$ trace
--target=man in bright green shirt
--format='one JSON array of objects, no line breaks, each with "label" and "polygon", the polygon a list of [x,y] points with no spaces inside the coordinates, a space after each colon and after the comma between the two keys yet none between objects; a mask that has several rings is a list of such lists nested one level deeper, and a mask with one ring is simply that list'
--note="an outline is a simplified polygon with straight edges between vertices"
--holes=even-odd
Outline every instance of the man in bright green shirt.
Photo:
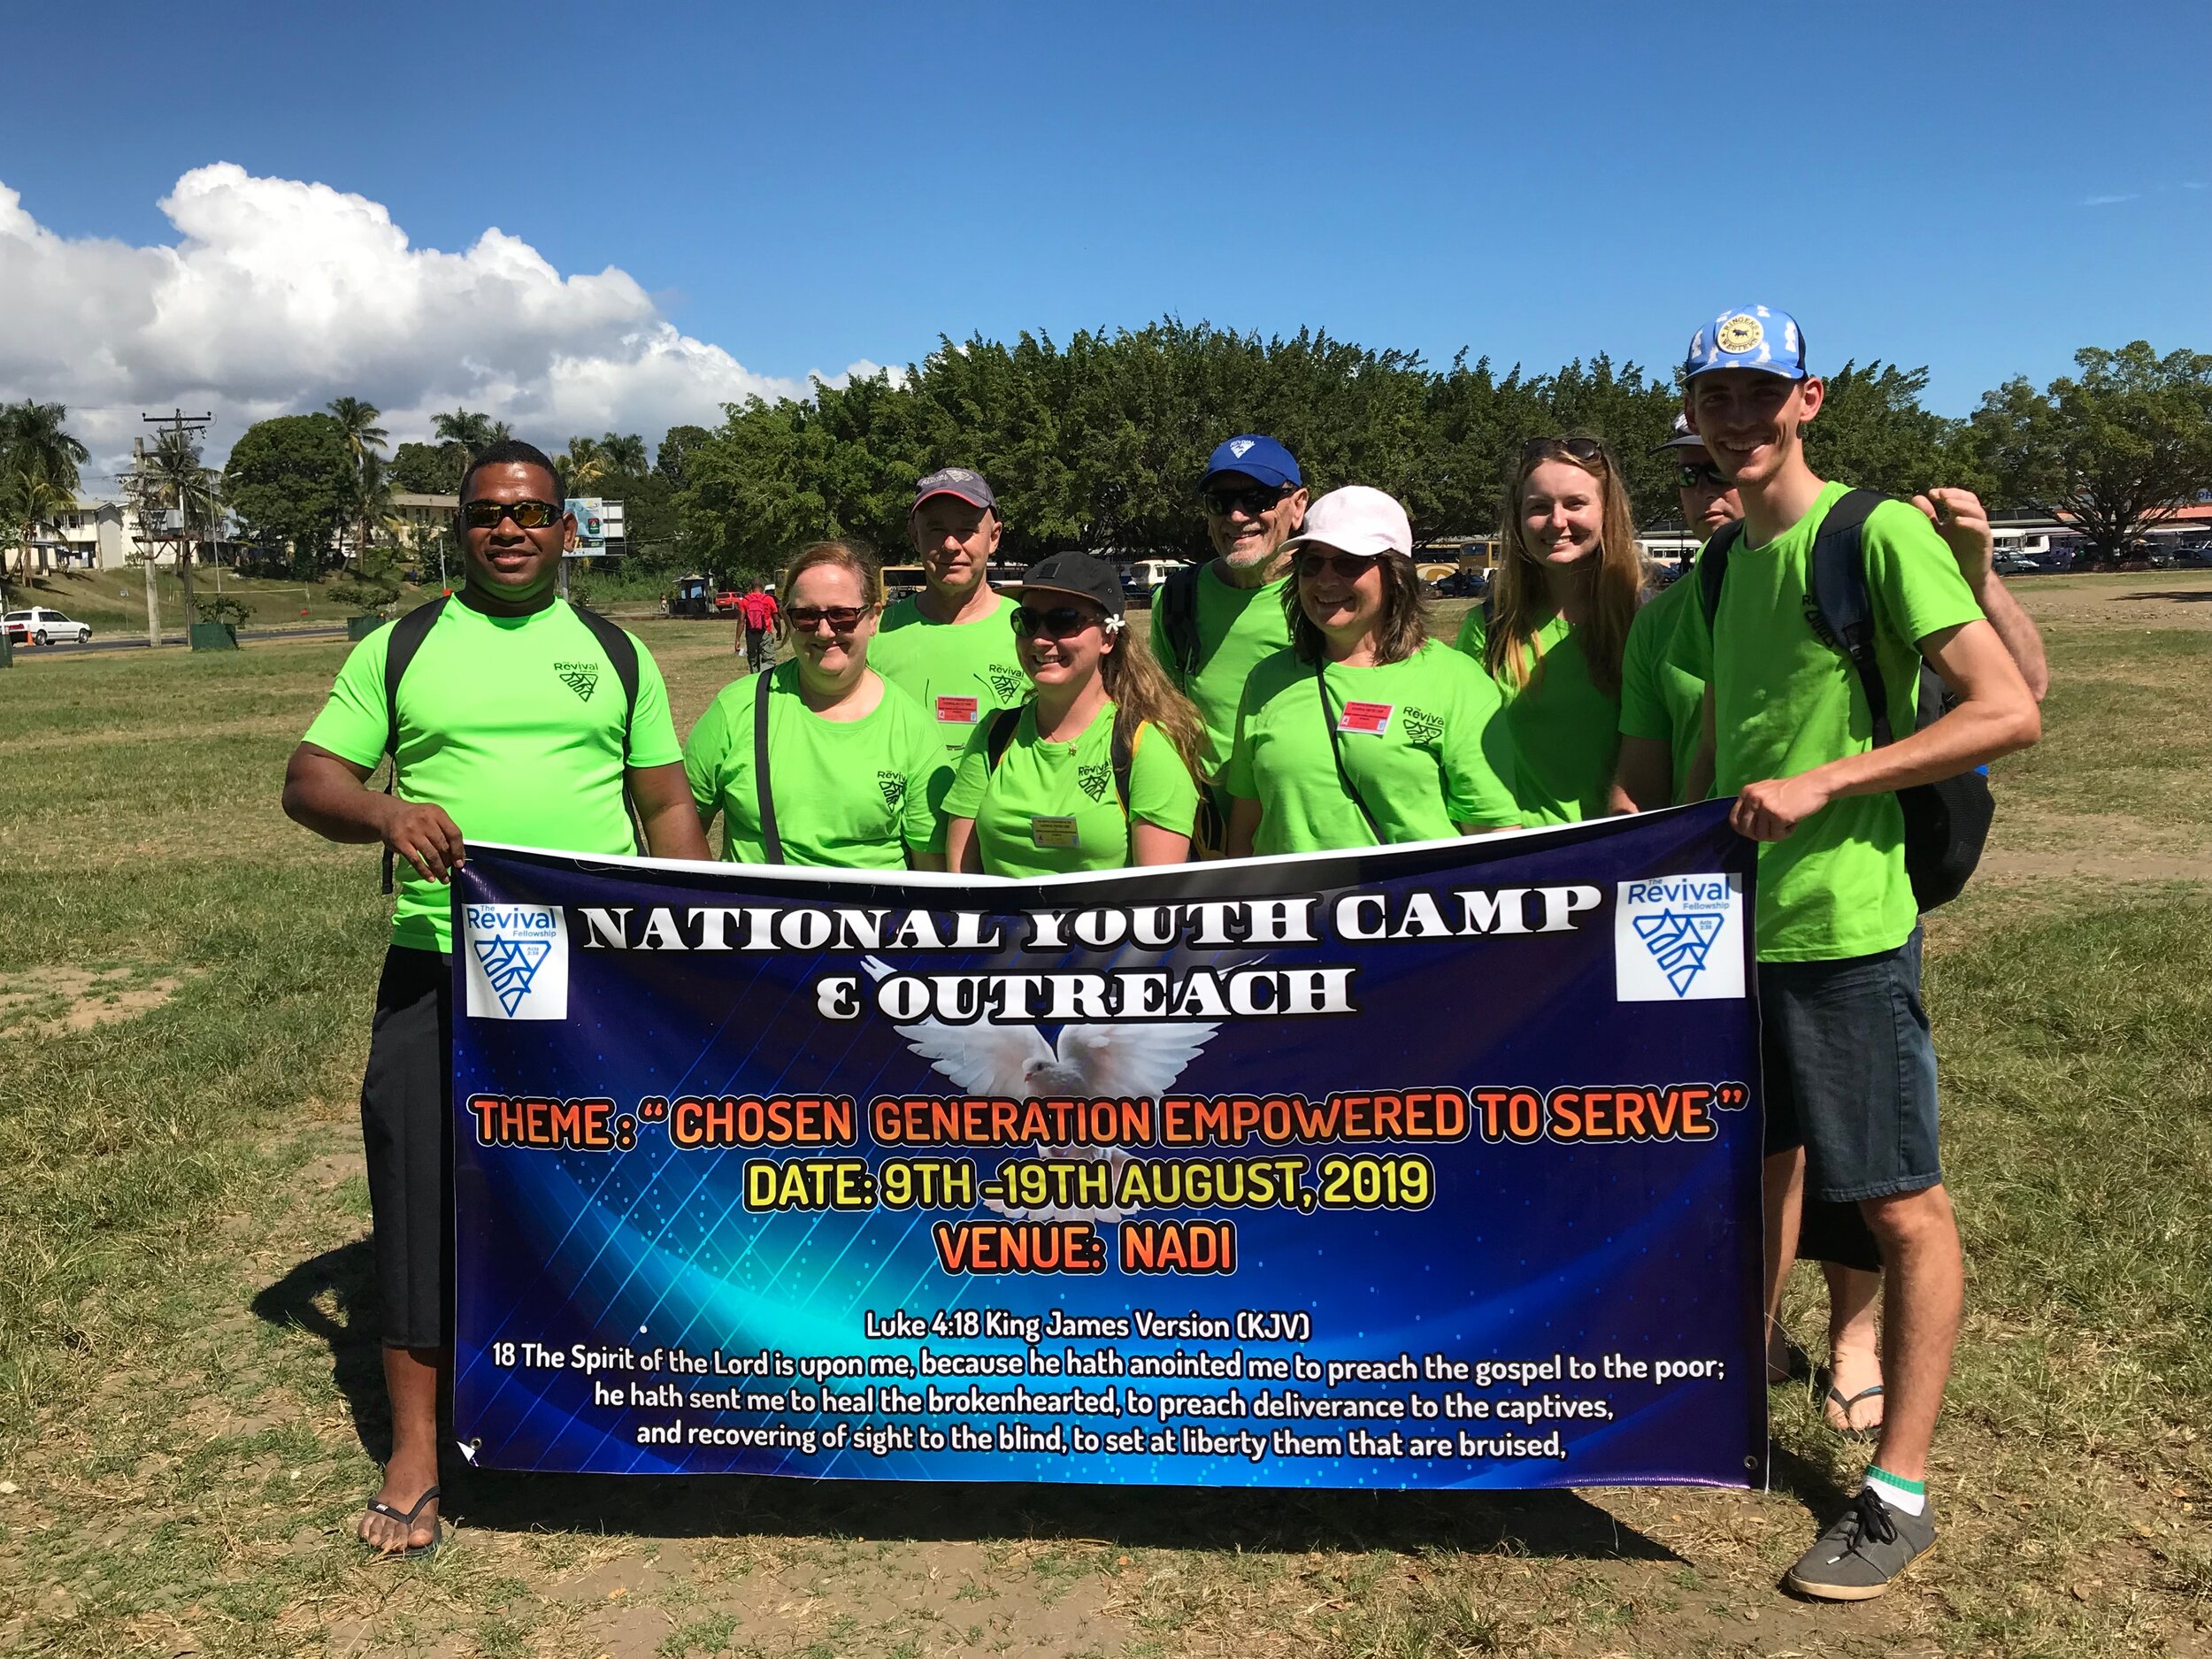
[{"label": "man in bright green shirt", "polygon": [[767,863],[754,764],[755,702],[774,687],[770,707],[769,752],[777,829],[785,863],[800,865],[891,870],[908,868],[910,855],[929,854],[937,828],[927,790],[942,766],[938,734],[914,701],[887,680],[880,703],[859,720],[833,721],[810,712],[800,695],[797,661],[731,683],[712,702],[687,738],[682,753],[689,787],[703,823],[720,816],[725,860]]},{"label": "man in bright green shirt", "polygon": [[[2033,742],[2040,733],[2035,700],[1926,517],[1905,503],[1883,503],[1864,523],[1865,572],[1894,743],[1873,746],[1870,715],[1849,657],[1827,640],[1809,600],[1810,549],[1823,518],[1847,490],[1816,478],[1805,461],[1801,430],[1821,411],[1825,388],[1806,370],[1803,333],[1788,314],[1755,305],[1723,312],[1694,337],[1684,367],[1686,416],[1744,505],[1744,534],[1731,551],[1715,617],[1687,604],[1678,632],[1685,670],[1707,683],[1704,741],[1738,832],[1761,843],[1756,929],[1767,1118],[1768,1316],[1772,1329],[1804,1195],[1858,1203],[1883,1252],[1886,1317],[1886,1413],[1875,1459],[1855,1503],[1796,1563],[1786,1582],[1809,1597],[1855,1601],[1880,1594],[1935,1539],[1924,1477],[1962,1308],[1962,1274],[1956,1226],[1939,1164],[1934,1054],[1919,995],[1919,926],[1904,861],[1898,790],[1955,776]],[[1924,657],[1958,701],[1943,717],[1916,731],[1916,670]]]},{"label": "man in bright green shirt", "polygon": [[1206,725],[1207,744],[1200,769],[1209,782],[1217,779],[1227,762],[1246,680],[1260,662],[1290,644],[1290,631],[1282,604],[1289,579],[1285,542],[1302,526],[1310,497],[1298,464],[1286,446],[1263,434],[1242,434],[1227,440],[1212,451],[1199,490],[1215,557],[1200,567],[1174,572],[1155,599],[1153,652],[1177,687],[1196,705]]},{"label": "man in bright green shirt", "polygon": [[870,649],[869,664],[918,705],[937,731],[941,757],[928,794],[933,809],[940,805],[971,735],[997,710],[1018,705],[1028,694],[1028,680],[1020,666],[1010,621],[1015,603],[989,585],[989,565],[1002,535],[1002,520],[989,484],[972,469],[949,466],[919,480],[910,511],[909,532],[923,565],[925,588],[887,607]]},{"label": "man in bright green shirt", "polygon": [[382,795],[365,787],[389,741],[384,672],[396,624],[380,630],[352,650],[326,705],[289,760],[282,800],[288,815],[334,842],[380,842],[405,866],[378,997],[361,1102],[394,1447],[382,1486],[359,1523],[359,1537],[380,1553],[429,1554],[440,1544],[436,1402],[450,1358],[452,1195],[445,1141],[449,1132],[450,928],[447,879],[466,856],[465,836],[603,855],[636,850],[625,792],[641,817],[649,850],[659,857],[704,858],[707,849],[685,780],[661,675],[634,639],[638,695],[630,707],[606,642],[554,593],[561,554],[576,535],[555,464],[533,446],[506,440],[474,457],[459,489],[465,588],[442,605],[397,685],[395,792]]}]

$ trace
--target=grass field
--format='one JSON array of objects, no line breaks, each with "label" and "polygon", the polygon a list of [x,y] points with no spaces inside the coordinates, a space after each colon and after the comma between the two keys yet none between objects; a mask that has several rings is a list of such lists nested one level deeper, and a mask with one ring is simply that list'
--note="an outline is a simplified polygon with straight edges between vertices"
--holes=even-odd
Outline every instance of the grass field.
[{"label": "grass field", "polygon": [[[1830,1432],[1801,1394],[1775,1394],[1776,1488],[1437,1496],[457,1477],[446,1483],[455,1540],[428,1564],[370,1564],[351,1540],[384,1441],[355,1099],[384,923],[371,849],[332,848],[292,827],[275,806],[281,764],[343,656],[339,641],[20,661],[0,677],[0,1652],[81,1655],[417,1653],[443,1655],[1310,1655],[1380,1659],[1475,1655],[2195,1655],[2212,1650],[2212,580],[2168,575],[2026,583],[2055,669],[2043,747],[2000,768],[1998,844],[1968,897],[1931,920],[1928,993],[1946,1071],[1947,1161],[1968,1242],[1969,1318],[1932,1479],[1945,1531],[1938,1551],[1883,1602],[1817,1609],[1780,1596],[1775,1580],[1847,1490],[1865,1452]],[[643,623],[686,730],[731,667],[724,625]]]}]

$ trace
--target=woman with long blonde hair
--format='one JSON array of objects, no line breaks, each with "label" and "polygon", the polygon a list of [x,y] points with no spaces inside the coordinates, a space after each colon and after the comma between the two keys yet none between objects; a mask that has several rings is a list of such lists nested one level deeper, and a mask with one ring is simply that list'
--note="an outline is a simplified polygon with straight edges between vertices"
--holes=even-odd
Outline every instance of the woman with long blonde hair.
[{"label": "woman with long blonde hair", "polygon": [[1186,862],[1199,802],[1194,770],[1206,741],[1202,718],[1126,628],[1121,583],[1110,565],[1085,553],[1051,555],[1025,572],[1011,619],[1018,655],[1034,693],[1019,709],[998,712],[971,738],[944,803],[946,864],[953,871],[1018,877]]},{"label": "woman with long blonde hair", "polygon": [[1502,706],[1486,736],[1486,748],[1498,773],[1510,780],[1526,823],[1565,823],[1607,814],[1617,748],[1622,652],[1639,603],[1642,568],[1630,503],[1617,464],[1606,446],[1595,439],[1572,436],[1534,440],[1525,447],[1507,489],[1502,516],[1498,562],[1486,602],[1467,616],[1458,648],[1482,664],[1499,691]]},{"label": "woman with long blonde hair", "polygon": [[748,673],[726,687],[709,706],[685,744],[685,765],[703,826],[721,818],[726,860],[866,869],[943,868],[928,790],[942,749],[921,706],[869,667],[866,657],[885,602],[880,570],[871,556],[848,541],[815,542],[796,554],[784,574],[776,630],[793,648],[791,659],[764,673]]}]

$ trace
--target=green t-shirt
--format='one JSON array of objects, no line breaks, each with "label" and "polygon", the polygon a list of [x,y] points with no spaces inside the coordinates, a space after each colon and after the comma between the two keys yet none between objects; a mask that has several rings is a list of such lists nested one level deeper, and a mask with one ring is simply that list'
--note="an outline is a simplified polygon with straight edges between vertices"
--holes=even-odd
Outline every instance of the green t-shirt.
[{"label": "green t-shirt", "polygon": [[[1389,844],[1451,837],[1463,824],[1490,829],[1519,826],[1522,813],[1484,753],[1483,732],[1498,709],[1498,693],[1477,665],[1437,641],[1429,641],[1404,661],[1376,666],[1326,665],[1327,700],[1340,735],[1343,768]],[[1230,795],[1259,801],[1263,810],[1254,849],[1263,855],[1376,845],[1378,841],[1340,780],[1311,665],[1286,649],[1262,661],[1248,680],[1222,784]]]},{"label": "green t-shirt", "polygon": [[[1486,750],[1499,774],[1511,779],[1524,821],[1532,826],[1573,822],[1608,815],[1617,750],[1620,699],[1600,691],[1593,682],[1579,637],[1556,615],[1537,632],[1538,654],[1526,685],[1516,685],[1509,673],[1492,676],[1502,705],[1486,734]],[[1469,611],[1457,641],[1458,648],[1481,669],[1487,632],[1481,606]]]},{"label": "green t-shirt", "polygon": [[[1805,517],[1766,546],[1732,549],[1716,620],[1709,625],[1701,602],[1686,604],[1676,639],[1685,671],[1712,684],[1717,719],[1717,793],[1730,795],[1752,782],[1788,778],[1871,747],[1871,718],[1856,672],[1845,654],[1814,634],[1808,591],[1809,556],[1817,527],[1847,486],[1830,482]],[[1840,798],[1801,822],[1788,839],[1760,846],[1757,930],[1758,956],[1766,961],[1829,961],[1895,949],[1910,935],[1917,913],[1903,864],[1901,815],[1893,794]],[[1863,526],[1865,564],[1893,733],[1901,738],[1915,730],[1919,641],[1983,616],[1947,548],[1924,515],[1908,503],[1892,501],[1877,507]]]},{"label": "green t-shirt", "polygon": [[1044,741],[1037,734],[1033,703],[1025,709],[995,769],[990,764],[987,723],[971,741],[943,806],[944,817],[973,818],[984,870],[994,876],[1025,877],[1126,867],[1132,862],[1130,819],[1140,819],[1182,836],[1192,833],[1197,803],[1196,784],[1170,738],[1149,723],[1139,726],[1133,739],[1127,818],[1116,795],[1111,766],[1111,742],[1115,705],[1110,701],[1074,742]]},{"label": "green t-shirt", "polygon": [[909,595],[888,605],[869,650],[869,665],[915,702],[933,723],[944,753],[948,776],[974,733],[995,710],[1018,706],[1030,695],[1031,685],[1019,660],[1010,618],[1018,604],[1010,596],[1001,595],[992,613],[972,623],[938,624],[923,616],[915,595]]},{"label": "green t-shirt", "polygon": [[1219,777],[1233,748],[1237,714],[1248,677],[1262,661],[1290,645],[1290,629],[1282,605],[1288,576],[1251,590],[1233,587],[1219,576],[1215,560],[1206,563],[1195,580],[1195,649],[1191,673],[1186,675],[1159,626],[1158,596],[1155,599],[1153,651],[1171,679],[1198,708],[1206,725],[1207,741],[1200,771],[1210,780]]},{"label": "green t-shirt", "polygon": [[[457,598],[445,604],[400,681],[397,795],[443,808],[465,838],[595,854],[630,854],[639,850],[625,795],[624,695],[597,639],[563,602],[519,618],[488,616]],[[391,628],[386,626],[355,645],[304,741],[357,765],[374,767],[383,754],[388,733],[384,675]],[[396,902],[392,936],[395,945],[447,952],[452,949],[449,887],[420,878],[404,859],[395,859]],[[639,646],[639,692],[631,722],[628,767],[650,768],[680,760],[664,684],[651,655]]]},{"label": "green t-shirt", "polygon": [[1681,803],[1701,737],[1703,682],[1681,666],[1677,638],[1684,608],[1698,605],[1698,578],[1694,565],[1686,565],[1681,576],[1642,606],[1632,626],[1624,648],[1619,724],[1621,734],[1669,742],[1672,757],[1672,802]]},{"label": "green t-shirt", "polygon": [[725,860],[764,863],[754,761],[755,701],[772,683],[769,725],[769,779],[785,863],[805,866],[888,870],[906,868],[906,852],[930,850],[937,831],[927,787],[940,764],[935,732],[910,698],[887,681],[877,707],[857,721],[829,721],[807,709],[799,693],[796,662],[787,662],[764,675],[741,676],[717,695],[691,733],[682,756],[691,789],[704,824],[721,817]]}]

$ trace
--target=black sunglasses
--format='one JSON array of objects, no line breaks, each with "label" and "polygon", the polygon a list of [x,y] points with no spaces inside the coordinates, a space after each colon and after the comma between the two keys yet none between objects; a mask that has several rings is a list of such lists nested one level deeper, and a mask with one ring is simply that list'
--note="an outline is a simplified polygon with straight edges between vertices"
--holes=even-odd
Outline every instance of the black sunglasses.
[{"label": "black sunglasses", "polygon": [[833,633],[841,634],[851,633],[862,619],[872,612],[872,606],[797,606],[785,608],[783,615],[791,629],[801,634],[812,634],[826,619]]},{"label": "black sunglasses", "polygon": [[1586,437],[1547,437],[1530,440],[1525,446],[1522,454],[1522,465],[1525,468],[1548,456],[1563,453],[1578,462],[1596,462],[1609,466],[1609,458],[1601,442]]},{"label": "black sunglasses", "polygon": [[1016,635],[1020,638],[1042,637],[1056,641],[1064,640],[1101,624],[1101,618],[1076,606],[1056,606],[1044,611],[1025,606],[1017,607],[1010,618]]},{"label": "black sunglasses", "polygon": [[1724,476],[1715,465],[1682,463],[1678,468],[1678,484],[1684,489],[1708,488],[1717,490],[1724,490],[1733,488],[1732,481]]},{"label": "black sunglasses", "polygon": [[1273,488],[1256,487],[1235,491],[1210,490],[1202,491],[1201,499],[1208,511],[1216,516],[1227,517],[1240,511],[1251,517],[1259,517],[1271,511],[1291,492],[1288,487]]},{"label": "black sunglasses", "polygon": [[550,503],[532,499],[510,502],[478,499],[466,503],[460,511],[468,528],[495,529],[504,518],[511,516],[518,528],[533,531],[557,524],[564,516],[564,508]]},{"label": "black sunglasses", "polygon": [[1380,555],[1363,556],[1338,552],[1301,551],[1296,559],[1297,574],[1302,579],[1310,580],[1319,577],[1325,569],[1333,571],[1339,578],[1349,581],[1356,580],[1379,561]]}]

